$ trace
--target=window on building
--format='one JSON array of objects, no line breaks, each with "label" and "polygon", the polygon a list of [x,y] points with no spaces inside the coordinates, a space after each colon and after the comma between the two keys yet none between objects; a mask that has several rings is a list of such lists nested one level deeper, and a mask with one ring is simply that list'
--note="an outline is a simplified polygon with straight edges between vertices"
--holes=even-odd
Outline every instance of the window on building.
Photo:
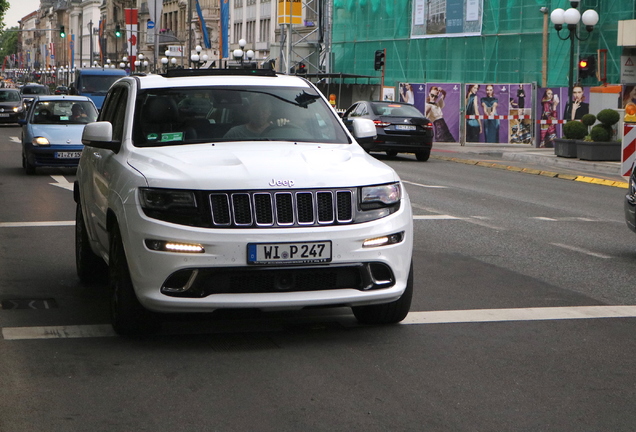
[{"label": "window on building", "polygon": [[260,23],[259,42],[265,42],[269,41],[270,35],[270,31],[271,19],[267,18],[269,19],[264,19],[260,20]]}]

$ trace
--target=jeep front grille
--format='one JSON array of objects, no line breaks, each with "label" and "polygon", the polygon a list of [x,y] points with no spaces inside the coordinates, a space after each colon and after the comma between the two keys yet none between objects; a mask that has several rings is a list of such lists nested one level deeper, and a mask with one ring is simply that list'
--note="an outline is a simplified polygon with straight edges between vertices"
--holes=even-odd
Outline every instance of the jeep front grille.
[{"label": "jeep front grille", "polygon": [[212,226],[217,227],[283,227],[316,226],[353,223],[354,190],[309,190],[287,191],[231,192],[210,193],[209,197],[212,216]]}]

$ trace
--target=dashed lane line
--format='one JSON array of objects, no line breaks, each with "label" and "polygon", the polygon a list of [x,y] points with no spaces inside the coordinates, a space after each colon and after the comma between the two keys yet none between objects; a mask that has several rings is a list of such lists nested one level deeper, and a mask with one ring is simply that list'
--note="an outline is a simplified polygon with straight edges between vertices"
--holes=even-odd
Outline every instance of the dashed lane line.
[{"label": "dashed lane line", "polygon": [[[636,306],[615,306],[582,306],[535,308],[485,309],[411,312],[400,324],[405,325],[480,323],[542,321],[572,320],[585,319],[603,319],[636,318]],[[5,340],[24,340],[113,337],[117,335],[109,324],[94,325],[21,327],[7,327],[2,329],[2,335]],[[263,331],[264,327],[255,323],[253,331]],[[350,316],[344,324],[349,328]],[[246,328],[241,328],[240,332],[245,332]]]},{"label": "dashed lane line", "polygon": [[569,245],[567,245],[559,243],[549,243],[554,246],[555,246],[580,253],[591,256],[604,259],[611,259],[612,257],[607,255],[591,251],[581,248]]},{"label": "dashed lane line", "polygon": [[76,221],[42,221],[40,222],[0,222],[0,228],[21,227],[42,227],[63,226],[74,226]]}]

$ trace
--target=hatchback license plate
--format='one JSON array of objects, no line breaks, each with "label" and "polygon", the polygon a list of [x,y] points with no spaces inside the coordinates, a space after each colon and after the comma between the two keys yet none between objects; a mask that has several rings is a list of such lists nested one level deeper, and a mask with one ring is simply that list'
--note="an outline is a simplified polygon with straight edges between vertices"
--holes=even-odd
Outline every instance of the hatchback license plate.
[{"label": "hatchback license plate", "polygon": [[396,125],[396,129],[399,130],[407,130],[411,131],[416,130],[416,126],[412,125]]},{"label": "hatchback license plate", "polygon": [[0,117],[8,117],[11,115],[8,113],[0,113]]},{"label": "hatchback license plate", "polygon": [[331,261],[331,241],[321,241],[317,242],[279,243],[249,243],[247,246],[247,260],[249,264],[283,264],[322,263]]},{"label": "hatchback license plate", "polygon": [[55,154],[55,158],[60,159],[69,159],[80,158],[81,156],[81,151],[73,151],[71,152],[56,152]]}]

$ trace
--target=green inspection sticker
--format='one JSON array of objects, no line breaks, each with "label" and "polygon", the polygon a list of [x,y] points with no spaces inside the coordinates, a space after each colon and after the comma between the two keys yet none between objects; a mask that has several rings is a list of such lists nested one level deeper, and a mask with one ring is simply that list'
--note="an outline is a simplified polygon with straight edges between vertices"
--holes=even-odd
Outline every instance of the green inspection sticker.
[{"label": "green inspection sticker", "polygon": [[158,135],[154,133],[152,133],[147,135],[147,140],[156,140],[158,139]]},{"label": "green inspection sticker", "polygon": [[165,142],[182,141],[183,139],[183,132],[172,132],[170,133],[162,133],[160,142]]}]

